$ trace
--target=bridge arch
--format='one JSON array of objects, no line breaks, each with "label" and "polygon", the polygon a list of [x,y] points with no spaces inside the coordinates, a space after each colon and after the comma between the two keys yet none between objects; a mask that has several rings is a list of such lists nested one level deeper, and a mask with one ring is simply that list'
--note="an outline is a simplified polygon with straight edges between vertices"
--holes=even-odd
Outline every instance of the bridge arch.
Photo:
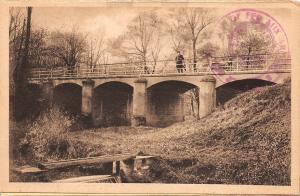
[{"label": "bridge arch", "polygon": [[132,106],[133,92],[133,87],[127,83],[116,81],[110,81],[101,84],[94,88],[93,105],[92,115],[93,117],[93,124],[96,126],[100,126],[104,127],[109,126],[116,126],[131,125]]},{"label": "bridge arch", "polygon": [[185,98],[187,97],[183,94],[191,89],[195,89],[199,90],[197,86],[188,82],[183,81],[171,80],[166,80],[154,84],[147,88],[147,124],[154,126],[160,126],[162,127],[170,125],[176,122],[184,121],[185,111]]},{"label": "bridge arch", "polygon": [[81,113],[82,97],[82,88],[80,84],[68,82],[66,83],[62,83],[55,86],[53,90],[53,101],[55,106],[58,107],[63,110],[70,114],[74,115],[78,115]]},{"label": "bridge arch", "polygon": [[62,80],[53,80],[53,86],[54,88],[60,85],[65,84],[72,84],[77,85],[81,87],[82,87],[82,80],[72,79],[66,79]]},{"label": "bridge arch", "polygon": [[216,88],[217,88],[227,83],[244,80],[262,80],[267,81],[273,83],[279,84],[284,83],[285,80],[289,77],[290,77],[290,73],[288,72],[262,72],[260,73],[239,73],[227,75],[228,74],[219,75],[215,76],[216,80]]},{"label": "bridge arch", "polygon": [[236,80],[229,82],[217,87],[216,90],[216,95],[217,103],[218,105],[223,104],[232,98],[243,92],[250,90],[254,88],[272,85],[277,84],[273,82],[268,80],[259,79],[253,78],[249,78],[251,79],[246,79]]},{"label": "bridge arch", "polygon": [[135,78],[134,79],[130,78],[109,78],[111,79],[107,79],[95,80],[95,83],[94,88],[96,88],[102,85],[104,85],[108,83],[112,84],[113,83],[122,83],[129,86],[133,88],[134,84],[133,83],[135,82],[133,82]]},{"label": "bridge arch", "polygon": [[197,87],[196,81],[194,85],[192,82],[190,82],[185,80],[179,79],[180,80],[174,79],[170,79],[168,80],[163,80],[158,82],[152,83],[153,84],[147,86],[147,90],[150,90],[160,88],[164,88],[166,90],[174,90],[176,89],[181,92],[186,92],[186,91]]},{"label": "bridge arch", "polygon": [[178,76],[163,76],[159,77],[152,77],[147,78],[147,88],[151,88],[153,86],[163,82],[168,82],[175,81],[192,85],[197,86],[198,86],[200,79],[198,77],[192,76],[184,76],[186,77]]}]

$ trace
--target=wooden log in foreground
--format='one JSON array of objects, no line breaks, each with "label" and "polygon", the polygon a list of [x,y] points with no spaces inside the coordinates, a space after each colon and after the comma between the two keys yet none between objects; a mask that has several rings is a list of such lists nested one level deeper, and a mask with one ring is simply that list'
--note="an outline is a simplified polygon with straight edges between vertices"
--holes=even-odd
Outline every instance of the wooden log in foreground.
[{"label": "wooden log in foreground", "polygon": [[121,183],[120,178],[116,176],[106,175],[95,175],[93,176],[87,176],[77,177],[65,179],[52,181],[52,182],[57,183]]},{"label": "wooden log in foreground", "polygon": [[13,168],[13,171],[21,174],[36,174],[40,173],[45,172],[45,170],[41,170],[40,168],[29,166],[31,165],[26,165],[21,167],[15,168]]},{"label": "wooden log in foreground", "polygon": [[72,166],[82,165],[95,164],[107,163],[117,161],[127,160],[128,159],[135,158],[136,154],[133,154],[128,153],[124,154],[121,154],[109,155],[94,157],[84,158],[65,160],[52,162],[48,162],[40,163],[39,167],[42,169],[49,169],[47,170],[62,168]]}]

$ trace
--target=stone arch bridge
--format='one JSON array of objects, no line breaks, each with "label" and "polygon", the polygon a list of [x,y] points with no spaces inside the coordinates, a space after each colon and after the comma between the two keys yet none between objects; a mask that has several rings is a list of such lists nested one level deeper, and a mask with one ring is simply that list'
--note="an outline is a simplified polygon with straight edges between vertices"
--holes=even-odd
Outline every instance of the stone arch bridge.
[{"label": "stone arch bridge", "polygon": [[105,65],[98,68],[87,68],[81,67],[70,69],[61,67],[53,69],[32,69],[29,80],[32,85],[38,85],[42,92],[42,95],[51,102],[58,99],[57,104],[63,102],[71,108],[90,118],[95,126],[130,125],[136,126],[138,125],[167,126],[175,122],[184,121],[183,103],[183,93],[191,89],[197,88],[199,95],[199,117],[202,118],[210,114],[216,106],[216,89],[221,88],[222,86],[243,81],[263,81],[271,83],[283,83],[286,79],[290,77],[290,59],[287,55],[280,58],[270,58],[270,56],[255,56],[255,58],[244,60],[240,57],[233,58],[209,58],[206,63],[190,63],[186,60],[186,67],[181,70],[176,69],[173,62],[171,62],[172,66],[166,66],[166,61],[161,61],[165,66],[156,66],[164,68],[150,71],[145,66],[135,63],[124,63]]}]

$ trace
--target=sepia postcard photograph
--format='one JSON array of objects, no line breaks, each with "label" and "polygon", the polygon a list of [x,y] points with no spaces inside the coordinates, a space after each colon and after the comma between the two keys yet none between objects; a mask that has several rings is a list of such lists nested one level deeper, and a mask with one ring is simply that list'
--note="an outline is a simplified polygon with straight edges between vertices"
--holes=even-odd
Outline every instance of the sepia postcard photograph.
[{"label": "sepia postcard photograph", "polygon": [[285,1],[264,1],[176,2],[78,2],[4,1],[1,5],[1,88],[1,147],[0,192],[144,193],[198,193],[299,194],[299,111],[300,13],[299,2]]}]

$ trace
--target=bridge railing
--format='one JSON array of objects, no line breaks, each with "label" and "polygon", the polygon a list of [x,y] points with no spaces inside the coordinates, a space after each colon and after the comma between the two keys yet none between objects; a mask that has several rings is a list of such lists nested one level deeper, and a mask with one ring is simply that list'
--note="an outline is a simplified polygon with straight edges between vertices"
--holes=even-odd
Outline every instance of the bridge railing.
[{"label": "bridge railing", "polygon": [[290,71],[291,67],[291,60],[288,54],[284,53],[278,54],[270,54],[254,55],[240,56],[212,57],[197,59],[197,61],[190,59],[185,59],[183,68],[176,68],[176,64],[174,60],[166,60],[143,62],[134,62],[122,63],[106,64],[96,67],[83,67],[85,66],[69,68],[65,67],[49,68],[33,68],[30,73],[30,79],[33,80],[49,79],[72,78],[90,78],[97,77],[120,76],[158,75],[187,74],[210,74],[233,73],[247,72],[282,71]]}]

